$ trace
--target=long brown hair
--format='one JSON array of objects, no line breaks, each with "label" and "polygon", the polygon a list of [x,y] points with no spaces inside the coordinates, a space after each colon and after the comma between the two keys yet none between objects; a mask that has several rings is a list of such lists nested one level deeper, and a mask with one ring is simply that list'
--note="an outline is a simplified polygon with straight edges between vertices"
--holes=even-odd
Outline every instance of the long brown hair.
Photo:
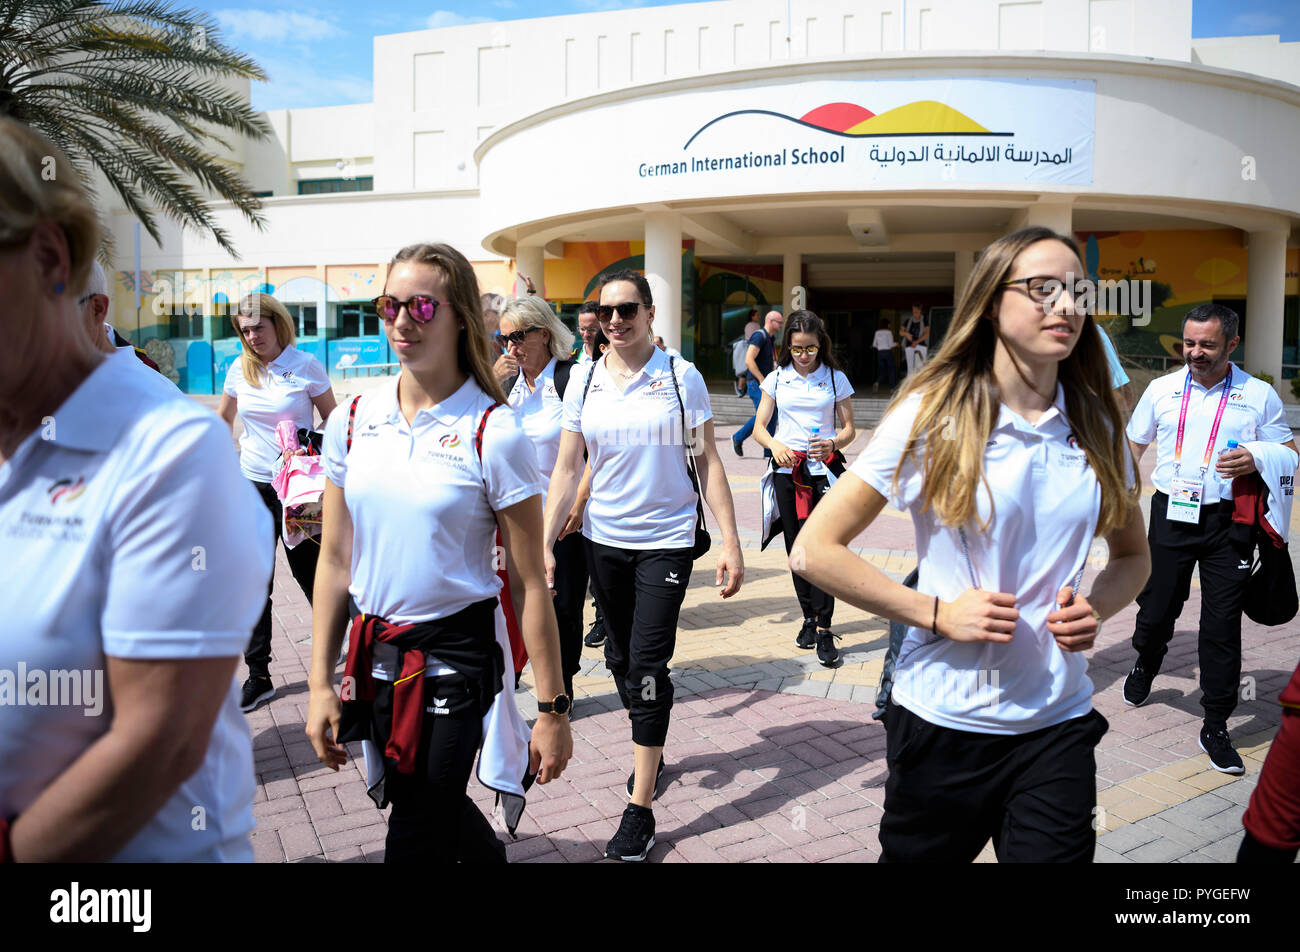
[{"label": "long brown hair", "polygon": [[241,344],[241,370],[245,381],[252,387],[260,388],[268,371],[265,363],[246,342],[239,324],[239,314],[267,318],[274,328],[277,341],[281,349],[294,345],[296,338],[294,321],[284,306],[270,294],[259,292],[249,294],[242,298],[236,313],[229,317]]},{"label": "long brown hair", "polygon": [[[891,410],[913,393],[923,394],[903,459],[924,447],[922,509],[933,508],[942,524],[963,526],[977,516],[976,490],[982,483],[987,488],[983,450],[999,416],[1000,394],[992,371],[998,331],[990,310],[1019,254],[1043,239],[1062,242],[1082,261],[1076,242],[1043,227],[1030,227],[1001,238],[984,250],[962,291],[945,338],[936,355],[901,388],[891,404]],[[1112,388],[1107,357],[1091,314],[1085,316],[1075,348],[1058,364],[1058,380],[1063,388],[1068,421],[1102,489],[1096,534],[1104,535],[1125,525],[1128,507],[1139,499],[1140,479],[1134,466],[1134,486],[1127,485],[1126,460],[1131,460],[1124,436],[1124,421]],[[902,466],[901,459],[893,477],[896,486]]]},{"label": "long brown hair", "polygon": [[460,371],[474,378],[480,388],[494,400],[504,403],[506,399],[499,383],[491,372],[493,361],[487,340],[477,277],[470,262],[458,251],[447,244],[437,243],[423,243],[406,246],[397,253],[389,264],[389,272],[398,263],[410,261],[435,267],[441,273],[448,301],[464,325],[457,340],[457,364]]}]

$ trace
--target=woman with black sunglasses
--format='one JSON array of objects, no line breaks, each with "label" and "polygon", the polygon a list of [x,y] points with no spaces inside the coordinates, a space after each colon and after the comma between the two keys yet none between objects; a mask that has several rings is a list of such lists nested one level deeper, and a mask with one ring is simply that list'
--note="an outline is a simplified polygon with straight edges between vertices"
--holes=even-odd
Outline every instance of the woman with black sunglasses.
[{"label": "woman with black sunglasses", "polygon": [[[462,254],[444,244],[404,247],[390,265],[384,293],[374,302],[402,369],[390,384],[353,401],[326,428],[322,550],[317,575],[307,732],[321,761],[334,770],[346,760],[345,740],[364,740],[371,796],[381,808],[391,801],[386,862],[505,861],[504,846],[464,791],[478,751],[480,782],[501,794],[508,827],[519,822],[525,774],[531,769],[544,784],[560,774],[572,751],[553,611],[540,547],[543,485],[529,439],[493,377],[474,270]],[[530,738],[516,707],[497,567],[502,553],[514,584],[514,605],[535,672],[540,713]],[[333,674],[351,595],[356,605],[341,696],[335,692]]]},{"label": "woman with black sunglasses", "polygon": [[555,570],[549,554],[574,504],[585,449],[589,456],[591,494],[583,518],[592,586],[605,618],[605,659],[632,724],[635,766],[626,786],[630,801],[618,830],[606,849],[606,857],[642,861],[654,844],[654,818],[650,805],[657,791],[673,693],[667,665],[674,651],[678,616],[691,573],[702,511],[687,459],[693,454],[703,495],[721,528],[722,548],[715,580],[725,599],[740,590],[744,572],[730,491],[714,441],[711,405],[703,378],[690,362],[670,357],[654,345],[651,330],[654,314],[649,284],[639,272],[623,271],[603,276],[597,316],[612,345],[602,358],[579,369],[566,394],[559,452],[548,491],[545,527],[549,577]]},{"label": "woman with black sunglasses", "polygon": [[[283,456],[276,430],[278,422],[290,421],[295,429],[313,429],[315,409],[324,423],[336,407],[336,398],[322,362],[295,347],[295,323],[285,307],[269,293],[245,295],[231,321],[241,343],[242,352],[227,373],[218,413],[232,427],[237,415],[244,427],[240,442],[240,469],[253,485],[272,516],[277,543],[282,538],[282,505],[271,482]],[[254,629],[244,657],[249,673],[241,691],[241,709],[248,713],[276,694],[269,672],[272,634],[272,579],[261,618]],[[311,603],[319,549],[315,540],[305,540],[292,547],[284,543],[291,574]]]},{"label": "woman with black sunglasses", "polygon": [[[764,379],[754,432],[755,440],[771,453],[771,461],[762,481],[764,519],[763,548],[779,532],[783,532],[787,555],[809,514],[845,468],[843,451],[856,437],[851,398],[855,391],[836,364],[830,338],[821,319],[811,311],[799,310],[786,321],[783,346],[774,370]],[[831,626],[834,607],[834,598],[792,571],[794,586],[804,620],[795,644],[801,649],[816,648],[819,661],[829,668],[839,661]],[[768,423],[779,408],[776,435],[768,433]]]}]

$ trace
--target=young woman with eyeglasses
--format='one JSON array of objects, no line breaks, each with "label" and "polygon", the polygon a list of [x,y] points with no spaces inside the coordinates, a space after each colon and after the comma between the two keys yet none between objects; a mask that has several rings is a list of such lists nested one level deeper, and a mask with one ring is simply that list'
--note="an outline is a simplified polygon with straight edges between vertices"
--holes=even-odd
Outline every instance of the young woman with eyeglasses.
[{"label": "young woman with eyeglasses", "polygon": [[605,618],[605,659],[631,722],[635,764],[627,786],[630,801],[605,856],[630,861],[643,860],[653,846],[655,826],[651,803],[657,792],[673,694],[667,667],[674,651],[678,616],[692,570],[697,533],[697,493],[688,469],[687,450],[693,451],[703,495],[721,528],[722,542],[715,580],[725,599],[740,589],[744,571],[730,490],[714,443],[711,405],[703,378],[690,362],[671,358],[652,343],[654,311],[649,284],[639,272],[621,271],[602,277],[598,318],[612,345],[602,358],[577,370],[566,395],[559,452],[548,491],[545,525],[549,575],[554,567],[549,555],[574,504],[585,450],[589,456],[591,494],[583,518],[592,586]]},{"label": "young woman with eyeglasses", "polygon": [[[763,381],[754,434],[756,441],[771,453],[772,458],[761,484],[764,513],[763,548],[778,532],[783,532],[786,550],[790,555],[796,536],[814,507],[844,470],[844,450],[856,437],[851,399],[854,389],[836,364],[830,338],[821,319],[811,311],[801,310],[791,314],[785,325],[783,345],[774,370]],[[835,599],[792,571],[794,587],[804,619],[795,644],[802,649],[816,648],[818,659],[824,666],[834,666],[839,659],[831,627]],[[768,423],[779,409],[776,435],[768,433]]]},{"label": "young woman with eyeglasses", "polygon": [[[883,861],[971,861],[991,838],[999,861],[1088,862],[1094,852],[1095,747],[1109,725],[1094,708],[1086,658],[1103,622],[1134,599],[1150,571],[1137,480],[1102,347],[1090,316],[1078,313],[1068,276],[1085,274],[1075,241],[1044,228],[1026,228],[992,243],[977,262],[938,354],[907,381],[862,453],[812,514],[798,539],[807,580],[860,608],[911,626],[898,658],[886,716],[888,776],[880,835]],[[893,581],[847,548],[851,540],[870,526],[889,500],[911,515],[920,563],[916,591]],[[1100,534],[1108,541],[1109,561],[1085,596],[1080,584],[1093,539]]]},{"label": "young woman with eyeglasses", "polygon": [[[282,505],[271,482],[283,455],[276,432],[280,421],[290,421],[295,428],[314,429],[314,409],[324,424],[335,408],[336,400],[327,373],[319,360],[295,348],[295,323],[285,307],[269,293],[245,295],[231,321],[241,341],[241,356],[228,370],[217,413],[232,426],[237,416],[244,427],[240,442],[240,466],[272,515],[277,543],[282,541]],[[272,628],[272,582],[263,611],[244,655],[249,674],[241,693],[241,709],[248,712],[276,695],[270,675]],[[310,602],[312,598],[319,547],[315,541],[308,540],[284,549],[294,578]]]},{"label": "young woman with eyeglasses", "polygon": [[[531,766],[543,784],[560,774],[572,751],[555,624],[540,545],[543,488],[533,448],[493,376],[473,267],[447,244],[420,244],[398,251],[375,305],[402,370],[390,383],[359,398],[328,423],[323,446],[328,481],[323,498],[323,536],[317,578],[307,731],[320,760],[335,770],[346,761],[345,740],[364,740],[371,798],[381,807],[392,802],[385,861],[505,861],[505,849],[465,791],[480,746],[479,780],[504,796],[508,825],[517,822],[530,755],[528,733],[515,707],[504,616],[498,606],[497,564],[502,554],[514,583],[515,607],[534,669],[541,713],[531,732]],[[333,671],[348,614],[349,594],[355,603],[342,695],[335,692]],[[499,528],[505,553],[495,549]]]}]

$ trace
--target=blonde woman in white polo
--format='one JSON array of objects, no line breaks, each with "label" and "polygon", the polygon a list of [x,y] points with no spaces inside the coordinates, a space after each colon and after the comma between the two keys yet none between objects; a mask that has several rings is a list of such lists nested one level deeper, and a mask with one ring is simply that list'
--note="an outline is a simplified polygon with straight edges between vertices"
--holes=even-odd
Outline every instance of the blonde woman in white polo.
[{"label": "blonde woman in white polo", "polygon": [[[314,429],[314,411],[324,425],[337,403],[325,369],[318,359],[295,348],[294,321],[282,304],[267,293],[245,295],[231,321],[241,341],[241,356],[228,369],[217,413],[232,426],[237,415],[244,429],[240,441],[240,469],[256,490],[273,519],[277,543],[282,539],[282,505],[271,482],[282,455],[276,431],[278,423],[289,420],[295,428]],[[242,688],[241,709],[249,712],[276,694],[268,669],[271,659],[272,583],[260,618],[244,655],[249,675]],[[291,572],[310,603],[319,548],[313,539],[285,549]]]},{"label": "blonde woman in white polo", "polygon": [[[1108,725],[1094,707],[1084,651],[1092,646],[1103,621],[1133,600],[1150,570],[1136,480],[1103,350],[1089,316],[1077,314],[1068,276],[1085,274],[1073,239],[1031,227],[996,241],[980,256],[938,355],[908,380],[860,456],[813,512],[798,539],[808,580],[852,605],[911,626],[899,656],[886,722],[888,775],[881,830],[882,861],[971,861],[991,838],[999,861],[1087,862],[1094,853],[1095,747]],[[912,516],[920,561],[916,591],[894,582],[846,547],[891,501]],[[1080,588],[1083,567],[1098,534],[1108,541],[1109,561],[1086,595]]]}]

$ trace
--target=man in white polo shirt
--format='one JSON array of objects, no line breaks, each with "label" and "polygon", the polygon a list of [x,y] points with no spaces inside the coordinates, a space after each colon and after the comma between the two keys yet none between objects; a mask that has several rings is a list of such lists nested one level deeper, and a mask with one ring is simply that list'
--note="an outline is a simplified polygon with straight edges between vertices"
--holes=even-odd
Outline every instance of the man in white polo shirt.
[{"label": "man in white polo shirt", "polygon": [[1239,342],[1237,313],[1221,305],[1205,304],[1188,311],[1183,324],[1183,352],[1187,366],[1153,380],[1139,400],[1126,431],[1137,460],[1154,438],[1158,446],[1148,533],[1152,564],[1151,574],[1138,600],[1139,610],[1132,644],[1139,657],[1124,684],[1124,702],[1135,707],[1148,699],[1189,590],[1192,569],[1199,566],[1201,594],[1199,656],[1204,722],[1199,741],[1216,771],[1243,774],[1244,764],[1232,746],[1226,723],[1236,706],[1241,665],[1241,610],[1245,584],[1250,575],[1251,551],[1231,539],[1233,479],[1257,471],[1249,441],[1282,443],[1296,450],[1291,431],[1285,422],[1282,402],[1272,387],[1235,366],[1228,358]]}]

